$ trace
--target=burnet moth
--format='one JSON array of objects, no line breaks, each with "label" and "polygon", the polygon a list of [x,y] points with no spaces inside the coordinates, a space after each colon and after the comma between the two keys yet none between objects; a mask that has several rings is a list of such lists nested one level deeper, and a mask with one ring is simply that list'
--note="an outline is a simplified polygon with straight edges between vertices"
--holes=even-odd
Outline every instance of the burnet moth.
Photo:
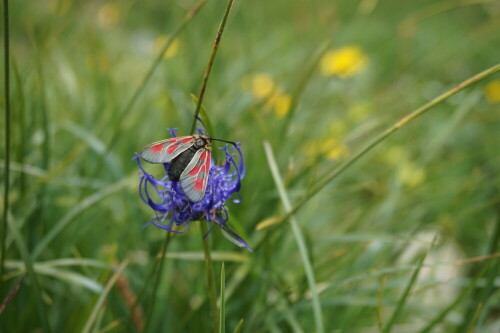
[{"label": "burnet moth", "polygon": [[211,164],[211,144],[212,140],[226,142],[235,145],[234,142],[218,139],[214,139],[204,135],[195,134],[190,136],[175,137],[170,139],[163,140],[152,143],[143,148],[140,155],[145,161],[155,164],[170,163],[167,172],[170,181],[178,181],[184,193],[191,202],[195,203],[201,201],[205,195]]}]

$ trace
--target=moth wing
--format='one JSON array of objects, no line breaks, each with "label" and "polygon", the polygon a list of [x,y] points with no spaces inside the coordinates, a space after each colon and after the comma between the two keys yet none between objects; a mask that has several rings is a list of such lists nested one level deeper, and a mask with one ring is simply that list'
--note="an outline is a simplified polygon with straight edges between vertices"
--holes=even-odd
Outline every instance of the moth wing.
[{"label": "moth wing", "polygon": [[194,144],[194,137],[190,136],[184,136],[158,141],[150,144],[143,148],[140,154],[141,158],[150,163],[158,164],[163,163],[167,163],[171,161],[181,153],[185,151]]},{"label": "moth wing", "polygon": [[197,151],[179,178],[180,185],[184,193],[189,199],[191,201],[195,203],[201,201],[203,198],[206,190],[211,163],[211,152],[209,148],[204,148]]}]

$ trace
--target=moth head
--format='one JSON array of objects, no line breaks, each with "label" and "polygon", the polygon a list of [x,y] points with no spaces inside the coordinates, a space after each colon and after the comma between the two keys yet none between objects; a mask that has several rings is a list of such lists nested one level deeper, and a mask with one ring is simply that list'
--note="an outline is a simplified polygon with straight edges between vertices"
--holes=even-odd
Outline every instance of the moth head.
[{"label": "moth head", "polygon": [[207,146],[211,143],[211,138],[205,136],[197,135],[195,138],[194,146],[196,149],[200,149]]}]

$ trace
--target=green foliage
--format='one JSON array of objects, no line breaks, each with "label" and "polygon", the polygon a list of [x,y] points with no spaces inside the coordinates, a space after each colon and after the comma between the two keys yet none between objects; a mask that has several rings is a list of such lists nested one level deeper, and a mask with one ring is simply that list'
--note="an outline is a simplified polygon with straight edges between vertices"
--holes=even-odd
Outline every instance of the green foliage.
[{"label": "green foliage", "polygon": [[[468,78],[498,63],[498,5],[492,1],[284,1],[235,1],[210,75],[201,114],[213,137],[241,142],[248,172],[243,181],[241,204],[229,204],[230,224],[255,249],[253,254],[232,245],[215,226],[204,244],[195,221],[185,234],[166,237],[165,232],[152,226],[142,229],[152,213],[137,197],[138,171],[131,157],[146,144],[168,137],[167,128],[179,127],[179,135],[189,133],[204,72],[227,1],[209,1],[196,11],[197,1],[10,1],[11,108],[11,158],[6,262],[0,295],[3,301],[27,272],[26,278],[0,316],[0,332],[52,331],[57,332],[166,332],[274,332],[363,332],[385,330],[395,332],[443,332],[458,331],[497,332],[499,255],[500,115],[491,82],[500,80],[498,73],[437,104],[428,112],[390,136],[310,197],[312,190],[392,124]],[[211,245],[211,272],[205,274],[204,247]],[[303,202],[307,200],[293,215],[293,221],[281,219],[297,204]],[[267,140],[275,156],[269,161],[262,144]],[[171,43],[163,58],[158,57],[165,43]],[[162,168],[148,165],[148,169],[159,174]]]}]

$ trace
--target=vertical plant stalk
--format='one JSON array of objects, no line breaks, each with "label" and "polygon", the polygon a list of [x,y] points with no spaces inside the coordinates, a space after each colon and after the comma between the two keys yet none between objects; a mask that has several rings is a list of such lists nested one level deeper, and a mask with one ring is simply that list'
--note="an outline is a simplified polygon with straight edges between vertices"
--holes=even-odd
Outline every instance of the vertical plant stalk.
[{"label": "vertical plant stalk", "polygon": [[219,318],[217,308],[217,300],[215,280],[215,275],[211,255],[210,245],[208,237],[204,237],[208,232],[206,223],[203,221],[199,221],[201,235],[203,242],[204,257],[205,269],[205,279],[207,287],[208,295],[209,302],[211,310],[211,317],[213,325],[214,332],[217,333],[219,329]]},{"label": "vertical plant stalk", "polygon": [[201,108],[202,103],[213,63],[223,34],[226,22],[234,0],[229,0],[223,18],[221,22],[213,45],[211,54],[204,75],[203,80],[198,99],[194,117],[190,132],[191,133],[195,133],[196,124]]},{"label": "vertical plant stalk", "polygon": [[225,266],[223,261],[221,268],[220,292],[220,311],[219,322],[220,326],[219,329],[219,333],[224,333],[226,332],[225,325]]},{"label": "vertical plant stalk", "polygon": [[[200,226],[201,236],[203,240],[204,258],[205,256],[205,275],[208,297],[211,310],[211,317],[212,319],[214,332],[218,332],[220,323],[217,308],[217,300],[215,278],[211,255],[210,244],[208,238],[204,236],[207,234],[207,224],[200,220]],[[193,121],[191,128],[190,133],[195,133],[196,123],[199,116],[209,77],[224,30],[229,14],[233,4],[234,0],[229,0],[227,5],[214,42],[208,63],[204,73],[202,85],[199,93]]]},{"label": "vertical plant stalk", "polygon": [[[0,273],[0,281],[2,281],[4,273],[4,267],[6,255],[6,245],[7,225],[9,205],[10,170],[10,92],[10,56],[9,23],[9,17],[8,0],[3,0],[4,36],[4,61],[5,109],[5,147],[4,184],[4,194],[2,226],[1,241]],[[0,294],[2,294],[2,286],[5,284],[1,283],[0,284]]]},{"label": "vertical plant stalk", "polygon": [[341,174],[359,159],[398,130],[425,113],[435,106],[441,103],[450,97],[476,83],[500,71],[500,64],[497,64],[481,72],[466,80],[432,100],[416,110],[404,117],[373,139],[370,143],[344,163],[320,179],[324,179],[316,183],[300,202],[294,206],[293,209],[284,216],[282,220],[283,221],[289,218],[294,214],[306,203],[323,189],[327,185]]},{"label": "vertical plant stalk", "polygon": [[149,327],[153,317],[154,310],[156,303],[156,298],[157,292],[161,278],[162,273],[167,249],[170,242],[171,237],[171,233],[167,231],[165,240],[163,243],[159,260],[158,268],[154,285],[152,292],[151,301],[151,306],[148,312],[146,323],[145,332],[148,332]]},{"label": "vertical plant stalk", "polygon": [[[322,310],[318,292],[316,288],[315,278],[313,269],[307,249],[304,238],[295,217],[291,214],[290,219],[290,223],[299,251],[304,268],[312,299],[313,312],[315,321],[316,331],[318,333],[323,333],[324,331]],[[270,144],[266,141],[264,143],[264,147],[269,166],[277,188],[284,208],[287,213],[291,212],[292,208],[277,166]]]}]

